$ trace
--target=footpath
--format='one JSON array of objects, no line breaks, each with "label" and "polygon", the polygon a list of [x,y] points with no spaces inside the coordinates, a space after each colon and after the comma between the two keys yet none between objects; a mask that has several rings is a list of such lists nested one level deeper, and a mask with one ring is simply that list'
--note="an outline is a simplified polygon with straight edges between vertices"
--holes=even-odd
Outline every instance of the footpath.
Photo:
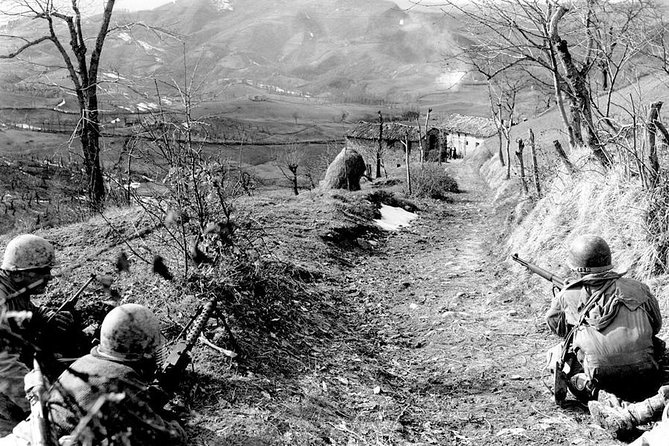
[{"label": "footpath", "polygon": [[390,411],[399,438],[387,439],[392,444],[469,444],[475,445],[564,444],[586,445],[619,444],[591,422],[586,408],[574,402],[562,407],[554,405],[548,386],[550,379],[543,369],[545,350],[559,341],[545,327],[543,316],[550,300],[550,285],[546,283],[545,296],[525,296],[517,280],[528,280],[519,267],[501,256],[504,240],[498,240],[508,216],[497,210],[491,199],[493,195],[472,165],[455,162],[447,166],[462,190],[452,201],[438,204],[419,215],[410,226],[390,235],[381,254],[367,258],[349,277],[367,297],[367,311],[371,313],[383,343],[377,354],[380,390],[392,398],[394,410]]}]

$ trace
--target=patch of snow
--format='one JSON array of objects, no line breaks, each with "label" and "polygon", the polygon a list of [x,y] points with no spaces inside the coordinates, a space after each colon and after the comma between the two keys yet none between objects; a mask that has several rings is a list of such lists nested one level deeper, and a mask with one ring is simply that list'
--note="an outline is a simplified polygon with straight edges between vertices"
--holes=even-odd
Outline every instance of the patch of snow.
[{"label": "patch of snow", "polygon": [[166,50],[159,48],[155,47],[143,41],[139,40],[137,40],[137,42],[145,51],[149,51],[151,50],[163,52]]},{"label": "patch of snow", "polygon": [[105,78],[117,80],[121,80],[125,79],[125,78],[116,73],[106,72],[102,74]]},{"label": "patch of snow", "polygon": [[151,103],[142,103],[144,102],[136,104],[137,109],[141,111],[146,111],[158,109],[158,105],[155,103],[149,102]]},{"label": "patch of snow", "polygon": [[132,37],[129,34],[125,33],[121,33],[117,36],[121,39],[126,42],[128,42],[132,41]]},{"label": "patch of snow", "polygon": [[380,209],[381,219],[375,220],[375,223],[383,229],[390,231],[397,231],[400,227],[409,226],[410,221],[418,217],[416,214],[398,207],[394,207],[382,204]]}]

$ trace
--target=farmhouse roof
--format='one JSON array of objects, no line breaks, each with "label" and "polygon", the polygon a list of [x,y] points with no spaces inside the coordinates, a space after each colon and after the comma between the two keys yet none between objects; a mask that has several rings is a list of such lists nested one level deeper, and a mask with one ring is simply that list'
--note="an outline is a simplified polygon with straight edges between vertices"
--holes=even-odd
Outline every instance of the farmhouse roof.
[{"label": "farmhouse roof", "polygon": [[486,138],[494,135],[497,133],[497,129],[492,119],[474,116],[470,116],[457,114],[453,114],[435,126],[445,131],[463,133],[477,137]]},{"label": "farmhouse roof", "polygon": [[[410,125],[397,122],[388,122],[383,124],[383,139],[387,141],[401,141],[405,139],[408,133],[408,139],[414,142],[419,140],[419,135],[417,127]],[[347,138],[369,140],[379,140],[379,123],[361,121],[351,130],[346,135]]]}]

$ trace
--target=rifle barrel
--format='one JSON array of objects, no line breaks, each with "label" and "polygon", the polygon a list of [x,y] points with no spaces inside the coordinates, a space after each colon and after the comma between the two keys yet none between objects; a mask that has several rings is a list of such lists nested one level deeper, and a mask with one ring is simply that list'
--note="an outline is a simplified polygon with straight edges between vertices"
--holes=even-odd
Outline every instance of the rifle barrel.
[{"label": "rifle barrel", "polygon": [[72,304],[76,304],[79,297],[88,286],[96,277],[93,273],[91,276],[80,288],[73,296],[69,298],[59,306],[57,310],[47,319],[47,323],[51,322],[51,321],[56,315],[65,310],[68,306],[72,306]]},{"label": "rifle barrel", "polygon": [[525,260],[521,259],[516,253],[511,256],[512,259],[526,268],[533,273],[538,275],[547,280],[552,282],[555,286],[561,289],[565,287],[565,280],[549,271],[542,268]]}]

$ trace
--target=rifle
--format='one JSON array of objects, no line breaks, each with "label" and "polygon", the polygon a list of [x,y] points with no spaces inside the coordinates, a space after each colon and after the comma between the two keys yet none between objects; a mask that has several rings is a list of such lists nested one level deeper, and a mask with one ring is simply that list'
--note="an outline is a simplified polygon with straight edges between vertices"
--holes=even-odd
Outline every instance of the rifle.
[{"label": "rifle", "polygon": [[546,270],[519,257],[518,254],[513,254],[511,257],[512,259],[526,268],[531,272],[538,275],[543,278],[553,283],[554,288],[561,290],[566,286],[566,280],[561,277],[556,275],[551,272]]},{"label": "rifle", "polygon": [[46,322],[47,324],[51,322],[54,317],[58,314],[63,311],[73,311],[78,301],[79,297],[92,281],[96,278],[95,274],[91,274],[91,276],[82,286],[78,291],[59,306],[48,318]]},{"label": "rifle", "polygon": [[30,403],[30,419],[31,445],[36,446],[53,446],[57,444],[52,437],[46,404],[46,394],[47,396],[45,381],[39,364],[36,358],[33,361],[33,371],[25,376],[25,387],[26,395]]}]

